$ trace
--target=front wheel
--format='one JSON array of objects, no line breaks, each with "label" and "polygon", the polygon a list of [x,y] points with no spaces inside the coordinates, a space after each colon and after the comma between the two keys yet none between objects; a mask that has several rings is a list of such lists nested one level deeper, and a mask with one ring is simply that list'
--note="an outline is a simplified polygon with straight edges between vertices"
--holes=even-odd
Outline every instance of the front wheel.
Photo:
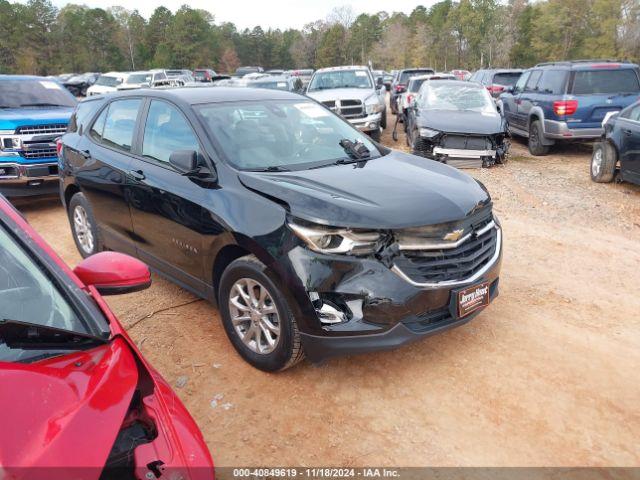
[{"label": "front wheel", "polygon": [[368,132],[369,135],[374,141],[379,142],[381,141],[381,133],[379,129],[378,129]]},{"label": "front wheel", "polygon": [[297,323],[288,302],[283,293],[266,273],[266,266],[253,255],[248,255],[232,262],[225,270],[220,281],[218,296],[220,312],[225,330],[236,351],[249,363],[260,370],[271,372],[284,370],[296,364],[304,358]]},{"label": "front wheel", "polygon": [[615,150],[612,145],[605,141],[596,143],[595,143],[591,161],[591,177],[594,182],[601,183],[607,183],[612,181],[615,175],[615,171],[617,160],[617,156]]}]

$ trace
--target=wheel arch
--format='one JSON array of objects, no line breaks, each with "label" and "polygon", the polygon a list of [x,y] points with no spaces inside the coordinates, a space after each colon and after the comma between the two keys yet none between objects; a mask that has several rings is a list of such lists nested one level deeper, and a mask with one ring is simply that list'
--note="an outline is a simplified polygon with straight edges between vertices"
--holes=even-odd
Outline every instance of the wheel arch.
[{"label": "wheel arch", "polygon": [[64,198],[64,204],[66,209],[68,209],[69,203],[72,197],[77,193],[81,192],[80,188],[76,185],[76,184],[72,183],[65,188],[63,196]]}]

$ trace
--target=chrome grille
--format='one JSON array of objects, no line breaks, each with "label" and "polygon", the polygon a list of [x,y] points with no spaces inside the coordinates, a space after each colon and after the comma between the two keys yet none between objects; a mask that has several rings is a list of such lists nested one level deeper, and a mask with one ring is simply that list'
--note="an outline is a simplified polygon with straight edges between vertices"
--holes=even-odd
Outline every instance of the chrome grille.
[{"label": "chrome grille", "polygon": [[48,158],[52,158],[57,157],[57,151],[55,145],[53,147],[49,148],[36,149],[24,150],[20,152],[20,155],[25,158],[29,159]]},{"label": "chrome grille", "polygon": [[23,126],[16,129],[16,134],[28,135],[51,134],[64,134],[67,129],[67,124],[53,124],[51,125]]},{"label": "chrome grille", "polygon": [[[394,260],[393,270],[408,281],[425,286],[436,286],[443,283],[454,283],[466,281],[480,275],[496,260],[501,242],[500,232],[494,221],[491,207],[485,207],[464,219],[457,222],[399,230],[394,233],[399,246],[399,254]],[[452,233],[457,234],[457,238],[444,240]]]},{"label": "chrome grille", "polygon": [[347,119],[359,118],[363,118],[366,116],[362,101],[355,99],[345,99],[347,100],[327,101],[322,101],[323,105]]}]

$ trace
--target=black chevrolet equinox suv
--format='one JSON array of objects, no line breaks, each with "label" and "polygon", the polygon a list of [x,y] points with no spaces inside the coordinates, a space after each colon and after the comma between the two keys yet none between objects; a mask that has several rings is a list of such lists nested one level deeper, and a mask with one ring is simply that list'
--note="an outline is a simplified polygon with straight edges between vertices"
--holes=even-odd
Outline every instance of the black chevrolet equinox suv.
[{"label": "black chevrolet equinox suv", "polygon": [[391,348],[468,322],[497,296],[502,246],[502,232],[485,186],[455,168],[382,147],[317,102],[291,92],[220,87],[130,91],[92,98],[79,104],[60,145],[60,190],[77,247],[84,257],[108,248],[137,256],[160,274],[218,306],[227,335],[240,355],[255,367],[268,371],[285,370],[306,356],[315,363],[337,355]]}]

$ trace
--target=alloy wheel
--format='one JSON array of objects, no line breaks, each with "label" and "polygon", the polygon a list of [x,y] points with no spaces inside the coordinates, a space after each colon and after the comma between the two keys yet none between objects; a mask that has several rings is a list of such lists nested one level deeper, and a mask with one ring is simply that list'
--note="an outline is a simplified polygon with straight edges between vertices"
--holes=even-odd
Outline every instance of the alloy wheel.
[{"label": "alloy wheel", "polygon": [[591,167],[593,177],[597,177],[600,173],[602,169],[603,159],[603,149],[599,148],[593,152]]},{"label": "alloy wheel", "polygon": [[79,244],[86,254],[92,254],[94,249],[94,238],[91,225],[86,211],[83,206],[77,205],[74,209],[73,215],[74,227],[74,231]]},{"label": "alloy wheel", "polygon": [[268,354],[274,351],[278,344],[280,337],[281,322],[279,313],[271,295],[267,288],[258,281],[248,278],[241,278],[234,283],[229,294],[229,308],[232,325],[236,333],[245,345],[254,352],[260,354]]}]

